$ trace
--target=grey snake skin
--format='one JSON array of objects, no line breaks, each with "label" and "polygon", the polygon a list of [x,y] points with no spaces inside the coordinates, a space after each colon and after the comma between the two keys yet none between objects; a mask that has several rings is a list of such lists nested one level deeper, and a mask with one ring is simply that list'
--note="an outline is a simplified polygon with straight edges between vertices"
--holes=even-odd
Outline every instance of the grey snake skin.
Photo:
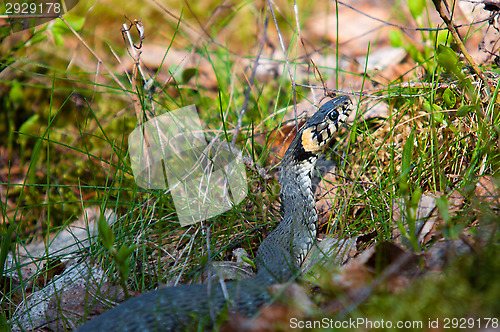
[{"label": "grey snake skin", "polygon": [[251,278],[225,283],[229,296],[229,302],[226,298],[219,283],[187,285],[183,285],[150,291],[120,304],[91,320],[79,328],[78,332],[147,331],[166,331],[205,330],[213,328],[215,320],[226,310],[247,315],[255,314],[261,306],[269,302],[271,298],[266,289],[271,284],[286,282],[296,274],[305,256],[314,243],[317,231],[316,227],[317,217],[312,186],[312,172],[320,153],[330,142],[338,129],[347,119],[353,107],[351,100],[346,96],[339,96],[325,103],[306,123],[299,131],[288,148],[281,162],[279,176],[281,187],[280,194],[284,216],[280,224],[263,240],[256,254],[257,274]]}]

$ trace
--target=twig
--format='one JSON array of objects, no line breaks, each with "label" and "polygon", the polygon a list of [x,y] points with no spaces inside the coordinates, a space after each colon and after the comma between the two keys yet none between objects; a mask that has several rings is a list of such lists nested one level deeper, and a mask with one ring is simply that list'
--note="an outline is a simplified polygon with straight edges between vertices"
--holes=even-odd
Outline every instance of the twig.
[{"label": "twig", "polygon": [[[301,43],[305,53],[305,58],[309,61],[308,70],[310,67],[312,63],[313,69],[313,70],[319,74],[322,83],[325,87],[325,89],[324,93],[327,94],[327,88],[322,76],[319,70],[307,49],[303,38],[302,37],[300,25],[298,5],[296,0],[294,0],[294,11],[296,27],[298,35],[298,37]],[[317,103],[316,96],[314,93],[315,91],[316,90],[312,89],[313,96],[314,98],[314,102]],[[337,58],[337,80],[338,78],[338,56]],[[314,54],[314,50],[313,48],[313,52]]]},{"label": "twig", "polygon": [[198,42],[197,38],[202,38],[209,41],[213,44],[221,48],[227,50],[231,54],[239,56],[238,54],[227,49],[227,45],[222,44],[216,40],[211,37],[206,31],[200,32],[195,29],[189,24],[182,20],[181,19],[181,15],[177,15],[171,11],[164,5],[157,0],[149,0],[159,7],[163,11],[170,17],[174,19],[179,22],[179,27],[181,22],[187,29],[185,33],[188,33],[191,38],[197,40],[195,44],[199,43]]},{"label": "twig", "polygon": [[[381,19],[368,14],[362,11],[351,6],[350,5],[339,0],[337,0],[338,4],[342,5],[366,17],[384,24],[390,26],[397,28],[401,30],[406,34],[406,32],[417,31],[431,32],[432,31],[440,31],[448,28],[439,28],[422,27],[418,28],[408,27],[400,25],[387,21]],[[479,24],[489,21],[490,18],[486,18],[481,20],[470,23],[458,25],[454,25],[455,28],[468,27]]]},{"label": "twig", "polygon": [[[123,24],[122,35],[127,37],[126,39],[129,44],[128,53],[132,58],[134,62],[132,77],[130,78],[130,82],[132,87],[132,91],[137,91],[137,71],[139,71],[144,82],[147,81],[141,66],[140,65],[140,57],[143,52],[139,50],[142,48],[142,43],[144,39],[144,29],[141,24],[139,20],[133,20],[135,21],[128,26],[124,22]],[[141,126],[144,121],[148,119],[143,119],[142,112],[142,107],[140,102],[137,96],[133,96],[132,99],[135,111],[139,126]],[[136,26],[138,32],[139,32],[141,43],[139,47],[136,46],[133,41],[131,36],[130,31],[133,26]],[[149,140],[146,134],[145,138],[149,147]],[[142,29],[141,31],[139,28],[139,24]]]},{"label": "twig", "polygon": [[248,85],[245,91],[244,100],[243,104],[238,117],[237,124],[235,128],[231,144],[234,148],[238,134],[241,128],[243,117],[247,110],[250,93],[255,82],[255,77],[260,58],[267,40],[267,32],[269,15],[269,11],[266,10],[266,16],[264,24],[264,27],[260,43],[260,47],[257,56],[254,61],[254,63],[248,84]]},{"label": "twig", "polygon": [[[324,80],[322,75],[319,69],[312,58],[310,58],[310,62],[311,62],[314,68],[315,73],[317,73],[322,84],[324,89],[324,95],[333,98],[335,97],[336,93],[328,89],[328,87],[325,81]],[[311,89],[314,91],[314,90],[312,87]]]},{"label": "twig", "polygon": [[442,0],[432,0],[436,9],[438,12],[441,18],[447,26],[448,29],[467,61],[474,71],[484,83],[487,88],[487,92],[489,96],[494,93],[494,89],[486,78],[481,70],[472,58],[465,47],[451,19],[447,16],[442,7]]},{"label": "twig", "polygon": [[[186,254],[186,259],[185,259],[180,272],[179,273],[175,281],[173,286],[179,285],[178,284],[181,278],[188,263],[188,258],[191,252],[193,247],[194,241],[199,232],[200,228],[198,227],[193,235],[192,235],[190,240],[188,244],[183,248],[178,257],[180,257],[179,258],[175,260],[174,264],[171,269],[171,270],[175,270],[174,269],[179,262],[181,257],[185,252],[188,248],[188,252]],[[175,249],[176,250],[178,250],[178,248],[184,237],[193,227],[189,227],[179,240]]]},{"label": "twig", "polygon": [[[275,15],[272,0],[268,0],[269,8],[273,18],[277,32],[280,44],[281,47],[284,55],[286,66],[291,80],[292,86],[292,90],[294,110],[295,119],[297,119],[297,109],[296,88],[296,84],[295,79],[293,75],[285,46],[282,35],[280,31],[276,16]],[[298,123],[296,120],[295,125],[298,132]]]},{"label": "twig", "polygon": [[256,164],[251,158],[247,156],[243,156],[243,161],[245,165],[249,168],[254,170],[258,173],[260,177],[267,181],[271,179],[273,177],[267,173],[266,169]]},{"label": "twig", "polygon": [[[328,93],[329,92],[349,95],[353,96],[368,97],[372,99],[386,99],[394,97],[421,97],[426,96],[430,94],[430,92],[418,93],[412,94],[408,94],[396,93],[384,95],[376,95],[375,93],[385,92],[387,90],[384,86],[383,88],[377,88],[369,91],[374,91],[370,94],[362,92],[357,93],[353,92],[348,92],[341,90],[331,88],[327,88]],[[448,86],[447,84],[443,83],[434,84],[434,83],[418,83],[408,82],[410,83],[398,84],[398,87],[405,88],[415,87],[422,88],[433,88],[431,87],[440,88],[444,88]],[[315,89],[325,90],[325,86],[314,85],[306,84],[297,84],[297,86],[306,88]]]},{"label": "twig", "polygon": [[111,77],[125,93],[127,93],[131,99],[132,97],[131,95],[126,88],[119,80],[105,63],[88,45],[81,37],[72,27],[65,19],[63,16],[59,16],[59,17],[68,28],[87,49],[98,61],[104,67]]}]

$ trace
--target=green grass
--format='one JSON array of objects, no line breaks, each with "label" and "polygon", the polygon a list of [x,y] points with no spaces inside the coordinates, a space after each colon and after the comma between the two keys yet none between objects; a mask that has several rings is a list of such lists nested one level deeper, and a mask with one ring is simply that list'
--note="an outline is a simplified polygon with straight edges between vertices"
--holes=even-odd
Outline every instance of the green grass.
[{"label": "green grass", "polygon": [[[144,114],[158,114],[192,104],[197,106],[210,138],[217,134],[230,140],[246,97],[248,106],[236,142],[242,152],[271,175],[277,167],[267,163],[271,141],[269,133],[283,123],[282,108],[309,98],[310,90],[300,84],[292,86],[286,69],[266,84],[255,83],[246,95],[250,77],[241,64],[249,54],[253,60],[265,25],[266,12],[254,4],[243,2],[221,9],[206,28],[206,33],[221,39],[195,38],[191,30],[203,31],[193,16],[206,23],[217,4],[198,5],[175,12],[182,20],[167,19],[165,12],[153,7],[134,9],[147,29],[146,42],[159,42],[177,49],[196,50],[214,71],[218,91],[207,88],[198,63],[183,72],[169,67],[177,82],[166,87],[160,81],[150,97],[140,77],[133,86],[121,71],[113,73],[126,89],[122,89],[96,61],[63,23],[30,30],[31,42],[24,39],[13,48],[1,52],[0,107],[5,111],[0,114],[2,188],[0,272],[9,251],[27,244],[48,239],[80,216],[84,208],[92,206],[112,210],[119,218],[111,230],[101,226],[101,238],[83,253],[104,267],[115,282],[127,291],[143,292],[165,282],[197,280],[208,260],[228,260],[233,249],[243,247],[253,256],[261,241],[280,220],[278,184],[274,178],[263,179],[256,169],[247,168],[249,191],[247,198],[237,206],[204,224],[185,229],[179,226],[171,197],[159,190],[145,190],[135,186],[127,150],[127,135],[138,125],[133,101]],[[335,80],[337,88],[351,91],[338,80],[359,77],[365,98],[353,97],[353,101],[359,102],[356,120],[334,145],[336,152],[327,155],[338,163],[340,196],[327,198],[334,201],[335,216],[321,229],[343,238],[373,233],[377,234],[365,246],[391,240],[394,229],[409,230],[406,235],[410,251],[423,253],[434,243],[420,243],[413,230],[418,222],[414,215],[421,193],[439,193],[437,210],[442,221],[439,231],[444,238],[456,239],[463,230],[478,234],[481,222],[496,225],[484,245],[478,245],[473,254],[451,263],[438,277],[431,275],[417,280],[397,295],[380,286],[366,300],[349,313],[350,317],[368,316],[374,319],[407,320],[435,317],[499,316],[497,273],[498,219],[495,208],[476,195],[474,189],[479,177],[492,174],[498,188],[499,138],[498,79],[492,91],[474,89],[481,81],[441,43],[451,44],[446,32],[422,32],[420,38],[425,47],[418,49],[395,30],[392,45],[404,47],[414,64],[411,87],[398,80],[372,91],[377,75],[362,75],[342,69]],[[124,18],[111,13],[101,3],[95,6],[82,2],[75,10],[75,19],[68,21],[110,67],[116,61],[109,51],[108,43],[121,58],[129,57],[119,29]],[[293,8],[281,3],[275,9],[279,29],[288,46],[286,50],[293,73],[297,73],[295,54],[303,53],[303,46],[296,31]],[[10,319],[22,293],[34,279],[49,272],[41,267],[47,258],[36,259],[39,269],[30,280],[2,279],[2,324]],[[379,121],[363,121],[368,101],[385,102],[389,108],[388,117]],[[414,1],[409,1],[418,26],[429,26],[428,13],[435,9]],[[301,4],[301,24],[323,10],[324,6],[312,2]],[[456,190],[465,197],[459,211],[448,214],[449,194]],[[406,224],[400,221],[392,222],[395,199],[405,203]],[[78,43],[80,59],[68,53],[67,43]],[[275,38],[274,22],[269,14],[269,34]],[[490,278],[474,278],[474,270]],[[343,45],[336,44],[327,49],[332,52]],[[194,74],[194,85],[184,80]],[[320,86],[321,82],[310,76],[311,83]],[[482,69],[497,72],[493,64]],[[316,40],[318,49],[328,43]],[[18,263],[6,273],[21,269]],[[455,310],[451,304],[464,304]],[[277,41],[276,52],[283,52]]]}]

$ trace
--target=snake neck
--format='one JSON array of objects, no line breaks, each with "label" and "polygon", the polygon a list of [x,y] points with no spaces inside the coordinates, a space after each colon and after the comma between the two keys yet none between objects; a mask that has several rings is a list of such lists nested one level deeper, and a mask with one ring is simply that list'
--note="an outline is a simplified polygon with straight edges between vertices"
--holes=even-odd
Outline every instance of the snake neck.
[{"label": "snake neck", "polygon": [[305,159],[297,161],[294,156],[285,155],[282,162],[279,179],[282,187],[280,194],[284,215],[283,226],[289,228],[291,235],[291,249],[292,257],[295,257],[295,266],[299,267],[302,262],[315,241],[317,230],[317,214],[312,186],[312,172],[319,156],[312,154]]}]

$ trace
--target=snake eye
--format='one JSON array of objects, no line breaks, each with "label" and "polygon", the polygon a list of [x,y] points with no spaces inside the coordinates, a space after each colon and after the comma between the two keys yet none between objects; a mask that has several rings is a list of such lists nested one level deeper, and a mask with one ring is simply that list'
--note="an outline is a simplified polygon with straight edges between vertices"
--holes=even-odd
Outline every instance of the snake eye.
[{"label": "snake eye", "polygon": [[338,111],[333,111],[329,113],[328,116],[331,121],[336,122],[338,119],[339,114]]}]

